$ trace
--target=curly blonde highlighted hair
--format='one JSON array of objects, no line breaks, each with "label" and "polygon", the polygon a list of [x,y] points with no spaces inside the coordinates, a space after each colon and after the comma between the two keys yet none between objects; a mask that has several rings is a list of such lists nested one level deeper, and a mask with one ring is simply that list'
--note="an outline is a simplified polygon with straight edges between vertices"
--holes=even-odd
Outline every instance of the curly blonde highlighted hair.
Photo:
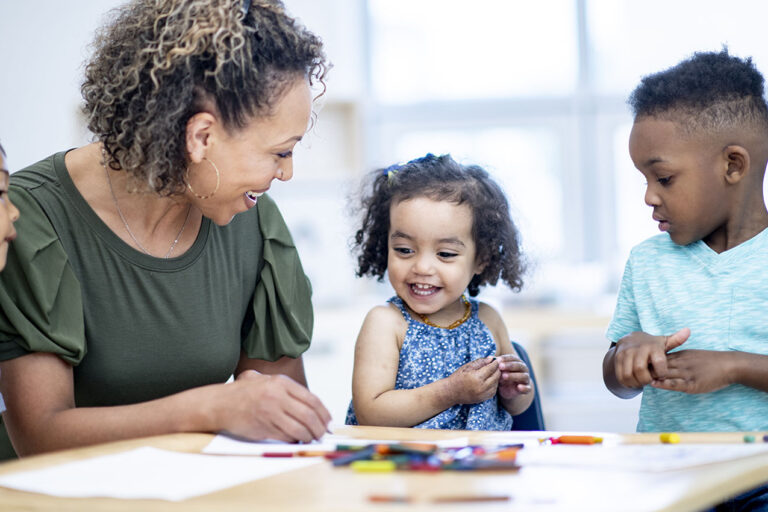
[{"label": "curly blonde highlighted hair", "polygon": [[160,195],[179,193],[185,188],[184,174],[187,164],[185,134],[187,121],[207,105],[214,104],[227,130],[242,129],[252,117],[269,115],[271,108],[296,78],[304,77],[322,84],[328,67],[320,39],[288,16],[280,0],[254,0],[248,11],[244,11],[243,0],[134,0],[114,11],[112,21],[96,35],[93,58],[85,68],[85,80],[81,88],[89,129],[105,146],[107,164],[113,169],[126,171]]}]

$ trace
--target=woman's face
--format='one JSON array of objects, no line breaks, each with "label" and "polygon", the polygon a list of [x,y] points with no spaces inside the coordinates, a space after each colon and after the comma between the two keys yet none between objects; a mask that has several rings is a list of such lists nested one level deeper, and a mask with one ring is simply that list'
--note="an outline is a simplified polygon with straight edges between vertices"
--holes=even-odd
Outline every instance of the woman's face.
[{"label": "woman's face", "polygon": [[13,224],[19,217],[19,211],[12,203],[8,195],[9,178],[10,174],[6,164],[5,156],[0,151],[0,269],[5,267],[9,242],[16,238],[16,231]]},{"label": "woman's face", "polygon": [[[234,216],[255,206],[257,197],[268,190],[274,178],[284,181],[291,179],[293,172],[292,154],[295,144],[301,140],[309,125],[312,103],[310,88],[306,79],[300,78],[288,87],[282,98],[276,103],[270,116],[255,118],[245,128],[229,134],[220,122],[214,122],[208,130],[207,141],[197,137],[205,147],[204,155],[207,160],[190,164],[187,180],[193,191],[187,191],[187,196],[206,216],[219,225],[227,225]],[[215,190],[214,194],[207,198],[196,197],[210,194]],[[217,168],[220,182],[217,190]]]}]

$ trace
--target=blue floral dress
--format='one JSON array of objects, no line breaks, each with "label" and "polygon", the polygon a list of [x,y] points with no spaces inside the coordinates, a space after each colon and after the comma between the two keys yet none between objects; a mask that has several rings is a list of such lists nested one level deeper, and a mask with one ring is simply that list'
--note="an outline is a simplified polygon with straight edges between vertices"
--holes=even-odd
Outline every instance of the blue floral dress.
[{"label": "blue floral dress", "polygon": [[[478,302],[470,298],[471,315],[467,321],[453,329],[434,327],[420,322],[411,317],[400,297],[393,297],[388,301],[398,307],[408,323],[407,330],[400,353],[398,371],[394,389],[414,389],[449,376],[464,364],[496,353],[496,345],[488,328],[478,317]],[[414,426],[420,428],[474,430],[510,430],[512,425],[512,417],[503,407],[496,396],[480,403],[455,405],[420,424]],[[358,425],[352,403],[350,403],[345,424]]]}]

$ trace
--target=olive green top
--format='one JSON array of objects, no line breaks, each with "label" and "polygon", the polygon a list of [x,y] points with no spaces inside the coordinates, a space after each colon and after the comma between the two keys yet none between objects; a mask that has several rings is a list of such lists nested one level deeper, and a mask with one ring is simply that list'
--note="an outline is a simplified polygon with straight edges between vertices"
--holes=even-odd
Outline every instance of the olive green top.
[{"label": "olive green top", "polygon": [[[236,216],[227,226],[219,227],[204,217],[195,243],[182,256],[166,259],[153,257],[133,249],[108,228],[79,193],[66,170],[63,151],[12,175],[9,196],[22,214],[15,225],[19,236],[10,246],[6,268],[0,275],[0,361],[35,352],[53,353],[73,365],[76,406],[107,406],[143,402],[199,386],[226,381],[234,371],[242,348],[249,357],[273,361],[283,356],[297,357],[309,347],[313,323],[311,290],[289,232],[275,203],[266,195],[260,197],[257,207]],[[0,459],[3,455],[4,432],[0,432]]]}]

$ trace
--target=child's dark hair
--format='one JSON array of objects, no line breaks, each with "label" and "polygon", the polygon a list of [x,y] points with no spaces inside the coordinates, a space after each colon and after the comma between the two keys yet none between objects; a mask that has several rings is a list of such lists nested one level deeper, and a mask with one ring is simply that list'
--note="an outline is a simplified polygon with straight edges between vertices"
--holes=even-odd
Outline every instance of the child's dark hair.
[{"label": "child's dark hair", "polygon": [[749,58],[743,59],[729,55],[727,47],[718,52],[700,52],[668,69],[645,77],[631,95],[628,101],[635,117],[672,115],[676,118],[683,117],[682,125],[688,133],[701,130],[712,131],[746,125],[768,134],[768,107],[764,98],[764,78]]},{"label": "child's dark hair", "polygon": [[0,144],[0,154],[4,155],[2,156],[7,156],[7,155],[1,143]]},{"label": "child's dark hair", "polygon": [[513,290],[521,289],[524,264],[521,252],[519,233],[510,215],[508,202],[502,190],[481,167],[474,165],[462,165],[453,160],[450,155],[436,156],[429,154],[405,164],[375,171],[369,175],[367,192],[363,194],[361,208],[363,217],[362,226],[354,236],[353,249],[358,255],[357,277],[368,275],[383,280],[387,267],[390,220],[390,206],[395,203],[419,197],[468,205],[473,213],[472,235],[476,246],[478,261],[486,263],[482,273],[474,276],[468,286],[469,295],[476,296],[481,286],[488,284],[495,285],[501,277]]}]

